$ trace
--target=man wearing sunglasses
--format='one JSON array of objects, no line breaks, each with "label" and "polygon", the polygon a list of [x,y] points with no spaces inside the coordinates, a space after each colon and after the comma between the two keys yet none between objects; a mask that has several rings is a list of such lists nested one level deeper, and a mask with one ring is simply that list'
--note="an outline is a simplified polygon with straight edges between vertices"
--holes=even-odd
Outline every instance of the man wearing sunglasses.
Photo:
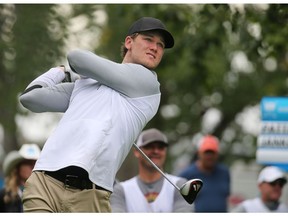
[{"label": "man wearing sunglasses", "polygon": [[232,212],[288,212],[288,206],[280,201],[281,196],[283,187],[287,182],[284,172],[277,167],[273,166],[268,166],[263,169],[260,173],[258,179],[258,187],[260,192],[260,196],[256,198],[247,200],[238,205]]}]

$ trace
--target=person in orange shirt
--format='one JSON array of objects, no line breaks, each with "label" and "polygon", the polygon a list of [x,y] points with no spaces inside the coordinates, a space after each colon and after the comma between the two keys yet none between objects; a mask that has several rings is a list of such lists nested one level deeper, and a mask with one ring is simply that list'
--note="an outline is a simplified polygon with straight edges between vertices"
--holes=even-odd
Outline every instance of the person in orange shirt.
[{"label": "person in orange shirt", "polygon": [[230,193],[230,172],[228,168],[223,164],[219,163],[219,141],[217,137],[210,135],[205,135],[200,141],[197,154],[198,158],[195,163],[193,163],[178,175],[187,179],[201,178],[205,185],[199,193],[194,203],[195,205],[195,212],[228,212],[228,200]]}]

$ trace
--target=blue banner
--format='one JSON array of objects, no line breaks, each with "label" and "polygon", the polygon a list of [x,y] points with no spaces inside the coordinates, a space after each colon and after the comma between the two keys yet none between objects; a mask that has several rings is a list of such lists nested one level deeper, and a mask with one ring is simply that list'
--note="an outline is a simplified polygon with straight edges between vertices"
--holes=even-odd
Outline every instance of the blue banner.
[{"label": "blue banner", "polygon": [[288,97],[263,97],[261,103],[261,108],[262,120],[267,121],[288,121]]}]

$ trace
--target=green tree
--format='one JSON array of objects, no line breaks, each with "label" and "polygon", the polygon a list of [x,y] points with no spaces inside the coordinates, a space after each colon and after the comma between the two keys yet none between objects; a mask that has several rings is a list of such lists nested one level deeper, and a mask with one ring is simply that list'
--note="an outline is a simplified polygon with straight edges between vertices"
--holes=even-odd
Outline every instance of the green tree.
[{"label": "green tree", "polygon": [[[0,36],[0,72],[0,105],[1,103],[0,111],[2,114],[0,117],[0,122],[3,128],[4,134],[4,149],[6,153],[14,149],[18,149],[22,143],[30,140],[22,140],[14,118],[17,113],[23,113],[19,106],[18,96],[32,80],[49,68],[62,64],[66,64],[65,58],[66,54],[67,40],[69,38],[71,30],[69,29],[71,20],[76,17],[85,16],[89,22],[87,24],[87,28],[90,32],[98,26],[94,21],[94,14],[98,9],[98,5],[76,5],[30,4],[2,4],[0,7],[0,25],[1,29]],[[66,14],[64,14],[63,9],[66,9]],[[24,110],[26,114],[30,112]]]},{"label": "green tree", "polygon": [[[173,34],[175,39],[175,47],[167,51],[157,71],[161,86],[162,96],[159,111],[147,127],[157,127],[166,133],[172,145],[169,171],[174,161],[181,156],[193,153],[191,146],[185,147],[183,140],[190,140],[198,133],[211,133],[219,137],[223,144],[224,153],[223,160],[230,165],[235,159],[252,160],[255,156],[257,134],[246,131],[238,115],[248,108],[257,106],[263,96],[273,96],[286,95],[287,81],[286,77],[288,64],[287,58],[288,14],[288,5],[273,4],[269,5],[257,5],[249,4],[240,6],[223,4],[112,4],[103,5],[91,4],[73,4],[69,5],[35,4],[2,4],[0,8],[0,24],[1,28],[0,47],[0,98],[1,102],[0,110],[2,114],[0,120],[4,133],[4,144],[6,152],[18,148],[20,135],[15,120],[15,114],[24,112],[20,108],[18,102],[18,96],[32,79],[44,71],[60,63],[66,64],[65,57],[72,35],[80,42],[82,36],[96,37],[89,49],[112,60],[121,62],[120,47],[132,22],[143,16],[151,16],[161,19]],[[222,114],[220,120],[214,127],[204,128],[203,120],[212,109]],[[71,27],[79,25],[85,26],[79,32]],[[173,152],[176,147],[178,151]]]},{"label": "green tree", "polygon": [[[169,136],[170,142],[181,148],[181,142],[177,143],[183,136],[191,140],[196,133],[211,133],[219,137],[224,145],[223,160],[230,165],[233,160],[241,158],[247,160],[255,159],[256,142],[257,136],[246,132],[236,117],[247,108],[257,106],[264,95],[286,95],[287,47],[285,41],[288,32],[287,23],[287,17],[288,9],[286,5],[245,5],[241,8],[229,5],[212,5],[208,4],[202,5],[143,5],[107,5],[106,10],[108,17],[107,25],[103,32],[101,44],[97,50],[112,59],[121,61],[118,51],[114,49],[119,46],[126,33],[123,29],[127,29],[131,22],[143,16],[153,16],[162,20],[172,32],[175,38],[175,47],[168,51],[157,71],[161,85],[162,95],[159,112],[147,127],[156,127],[166,132]],[[222,117],[220,121],[215,127],[208,131],[204,129],[202,123],[204,115],[212,108],[219,110]],[[240,152],[234,150],[242,147],[238,144],[244,146]],[[173,115],[168,115],[169,111],[170,109]],[[185,147],[181,154],[185,154]],[[274,69],[270,64],[275,64]],[[230,137],[226,138],[229,131]]]},{"label": "green tree", "polygon": [[[0,95],[1,105],[0,110],[2,114],[0,118],[0,121],[4,129],[4,145],[6,152],[13,150],[18,148],[17,131],[17,127],[15,121],[15,115],[18,111],[18,95],[35,76],[37,72],[51,64],[54,63],[61,53],[61,41],[57,40],[52,40],[47,28],[53,7],[52,5],[7,5],[0,5],[0,18],[1,32],[0,45],[1,49],[0,56],[0,69],[1,73],[0,88]],[[54,46],[54,50],[50,48]]]}]

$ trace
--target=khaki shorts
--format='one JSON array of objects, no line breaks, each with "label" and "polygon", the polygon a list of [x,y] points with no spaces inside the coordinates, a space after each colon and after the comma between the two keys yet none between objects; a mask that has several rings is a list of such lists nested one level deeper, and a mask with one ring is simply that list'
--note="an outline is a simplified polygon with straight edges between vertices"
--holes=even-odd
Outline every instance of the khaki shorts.
[{"label": "khaki shorts", "polygon": [[85,189],[83,190],[65,187],[64,183],[44,174],[44,172],[37,171],[32,173],[28,180],[26,181],[22,199],[23,203],[23,208],[24,212],[91,212],[104,212],[108,213],[111,212],[111,208],[109,200],[111,192],[103,190],[91,189]]}]

